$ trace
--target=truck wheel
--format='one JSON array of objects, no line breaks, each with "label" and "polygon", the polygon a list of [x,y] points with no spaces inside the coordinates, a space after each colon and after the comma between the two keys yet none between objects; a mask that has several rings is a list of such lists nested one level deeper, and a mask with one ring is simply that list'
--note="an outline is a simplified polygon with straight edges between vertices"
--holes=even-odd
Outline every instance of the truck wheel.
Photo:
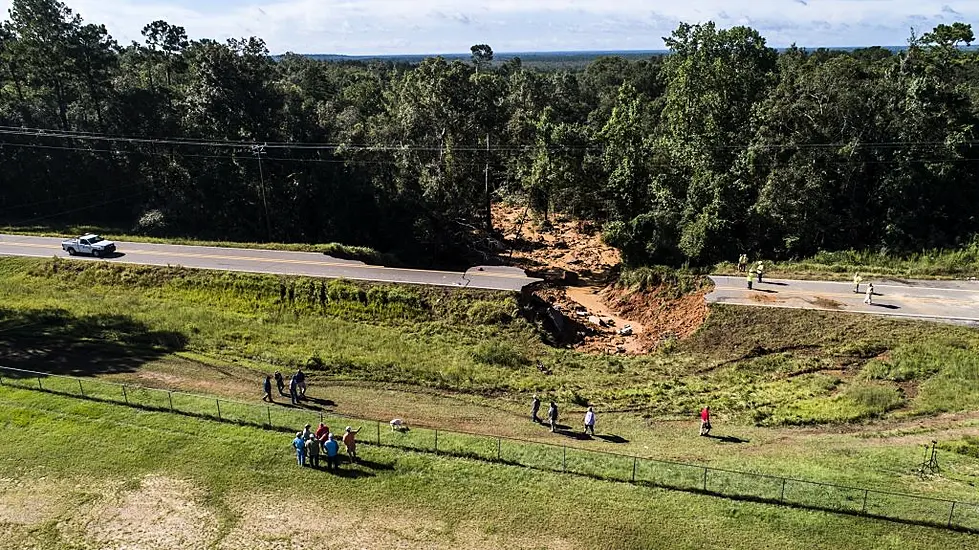
[{"label": "truck wheel", "polygon": [[99,250],[94,250],[96,251],[93,251],[95,257],[100,258],[104,257],[103,256],[103,251]]},{"label": "truck wheel", "polygon": [[70,257],[75,255],[75,249],[70,247],[66,249],[66,250]]}]

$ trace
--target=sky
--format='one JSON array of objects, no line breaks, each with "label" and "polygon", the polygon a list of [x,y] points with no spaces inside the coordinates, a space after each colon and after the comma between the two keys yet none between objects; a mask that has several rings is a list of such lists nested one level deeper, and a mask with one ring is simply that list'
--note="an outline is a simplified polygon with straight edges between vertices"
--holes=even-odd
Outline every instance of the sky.
[{"label": "sky", "polygon": [[[158,18],[186,28],[191,39],[261,36],[273,54],[288,52],[355,55],[448,53],[467,52],[472,44],[488,43],[498,52],[609,50],[663,50],[663,39],[681,22],[697,23],[711,20],[723,27],[745,25],[759,30],[771,46],[893,46],[905,44],[913,28],[920,35],[941,23],[962,22],[979,24],[979,0],[489,0],[481,2],[454,0],[61,0],[88,22],[106,24],[111,35],[123,45],[141,39],[140,28]],[[12,0],[0,0],[0,8],[5,16]]]}]

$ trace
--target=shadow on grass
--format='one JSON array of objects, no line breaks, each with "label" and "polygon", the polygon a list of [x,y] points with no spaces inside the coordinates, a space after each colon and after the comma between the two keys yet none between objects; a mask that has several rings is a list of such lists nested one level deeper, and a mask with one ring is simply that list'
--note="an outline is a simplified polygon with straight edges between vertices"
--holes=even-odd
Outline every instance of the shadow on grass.
[{"label": "shadow on grass", "polygon": [[367,459],[359,458],[359,456],[355,464],[362,467],[372,470],[379,471],[393,471],[395,466],[391,463],[383,463],[377,462]]},{"label": "shadow on grass", "polygon": [[595,437],[609,443],[622,444],[627,443],[630,441],[618,435],[607,434],[597,434]]},{"label": "shadow on grass", "polygon": [[48,308],[43,309],[17,310],[0,307],[0,353],[6,367],[39,371],[52,374],[65,374],[79,376],[132,372],[143,364],[186,348],[187,340],[183,334],[170,331],[155,331],[136,319],[124,315],[102,314],[77,316],[63,309]]},{"label": "shadow on grass", "polygon": [[710,435],[706,435],[707,438],[719,441],[723,443],[749,443],[751,440],[744,439],[734,436],[726,436]]}]

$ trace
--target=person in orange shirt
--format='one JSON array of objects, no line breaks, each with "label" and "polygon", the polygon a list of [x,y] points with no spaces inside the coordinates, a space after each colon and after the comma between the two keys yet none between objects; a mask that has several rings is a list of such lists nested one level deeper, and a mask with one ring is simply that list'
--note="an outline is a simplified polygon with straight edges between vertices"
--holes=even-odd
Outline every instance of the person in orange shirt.
[{"label": "person in orange shirt", "polygon": [[346,448],[347,453],[350,459],[351,464],[355,462],[357,458],[356,451],[356,443],[355,436],[363,428],[359,428],[356,430],[352,430],[351,426],[346,426],[344,436],[343,434],[342,440]]}]

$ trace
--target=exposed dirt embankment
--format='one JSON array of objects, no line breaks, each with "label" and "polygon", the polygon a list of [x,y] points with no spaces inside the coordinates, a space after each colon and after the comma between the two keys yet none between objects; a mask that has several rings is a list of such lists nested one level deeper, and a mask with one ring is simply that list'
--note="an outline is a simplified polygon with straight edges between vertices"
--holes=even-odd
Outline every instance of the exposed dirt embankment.
[{"label": "exposed dirt embankment", "polygon": [[[540,316],[549,329],[559,333],[558,342],[586,352],[604,353],[643,354],[656,350],[664,341],[686,339],[704,323],[708,310],[704,296],[707,291],[700,284],[682,292],[674,283],[665,281],[655,285],[640,285],[630,288],[617,284],[621,268],[621,256],[618,250],[604,243],[596,226],[557,215],[547,222],[532,218],[525,208],[497,205],[493,212],[498,231],[505,236],[505,261],[544,278],[546,282],[532,291],[541,307],[554,309]],[[562,320],[553,321],[559,313]]]}]

